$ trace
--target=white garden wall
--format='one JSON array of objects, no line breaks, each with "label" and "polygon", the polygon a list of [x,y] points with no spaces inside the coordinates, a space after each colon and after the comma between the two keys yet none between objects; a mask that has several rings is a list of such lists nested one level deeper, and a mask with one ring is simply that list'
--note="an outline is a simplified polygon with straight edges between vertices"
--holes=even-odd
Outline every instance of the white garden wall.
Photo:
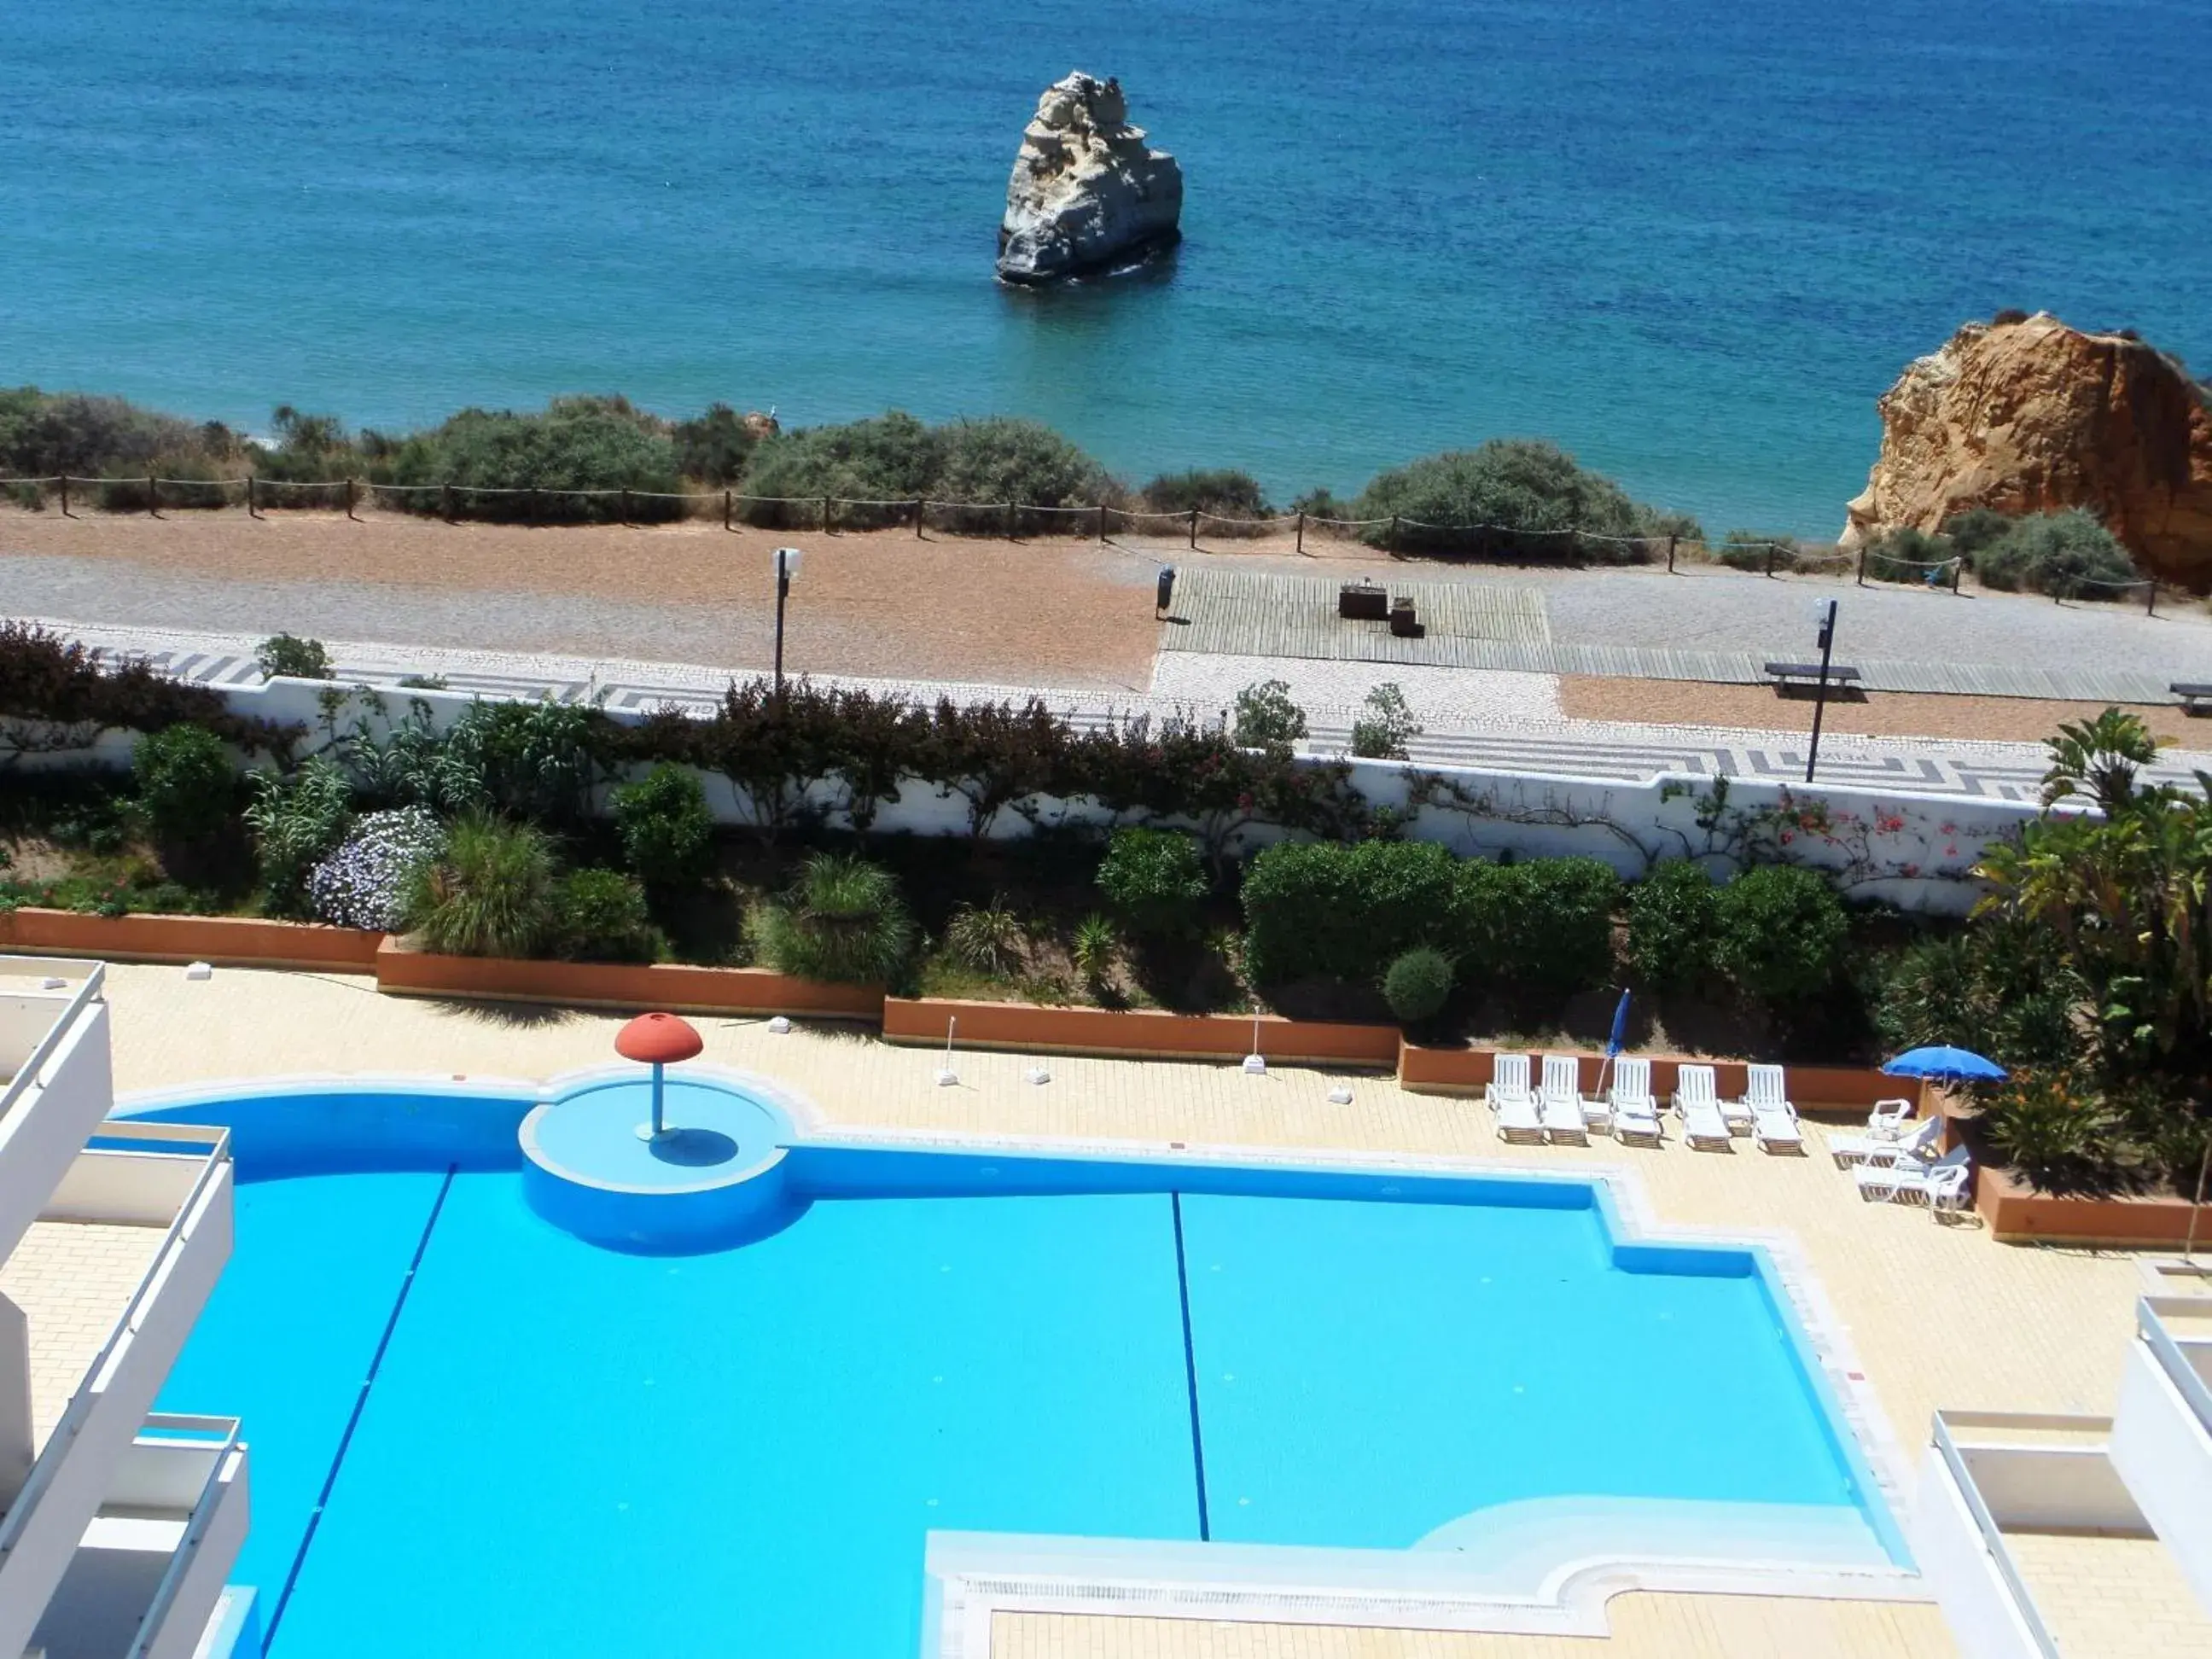
[{"label": "white garden wall", "polygon": [[[2013,836],[2037,810],[2027,804],[1828,786],[1792,786],[1757,780],[1663,775],[1642,783],[1389,762],[1353,761],[1352,783],[1371,805],[1406,812],[1406,836],[1444,843],[1463,854],[1597,857],[1632,879],[1663,858],[1698,858],[1718,874],[1755,859],[1826,870],[1852,897],[1883,899],[1908,909],[1962,915],[1981,894],[1967,871],[1988,842]],[[347,690],[321,683],[283,680],[223,690],[237,715],[310,727],[309,750],[363,722],[379,735],[419,710],[442,732],[477,699],[467,693]],[[913,780],[874,818],[878,830],[938,836],[969,834],[968,803],[932,784]],[[1020,837],[1038,826],[1109,825],[1116,817],[1094,801],[1039,799],[1001,812],[986,832],[994,838]],[[25,757],[24,765],[128,765],[131,736],[108,732],[90,749]],[[723,777],[702,775],[714,813],[723,823],[751,823],[750,807]],[[809,795],[831,827],[845,827],[842,789],[830,782]],[[1232,835],[1229,845],[1241,850],[1261,844],[1279,832],[1255,825]],[[611,709],[611,718],[633,724],[641,715]]]}]

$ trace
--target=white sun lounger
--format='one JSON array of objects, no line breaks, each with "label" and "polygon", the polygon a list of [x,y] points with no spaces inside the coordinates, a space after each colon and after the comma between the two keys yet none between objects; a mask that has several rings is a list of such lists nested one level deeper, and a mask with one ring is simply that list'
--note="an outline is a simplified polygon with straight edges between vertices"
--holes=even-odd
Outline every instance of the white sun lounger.
[{"label": "white sun lounger", "polygon": [[1828,1143],[1831,1154],[1838,1164],[1868,1158],[1880,1148],[1893,1145],[1914,1129],[1912,1102],[1899,1097],[1878,1101],[1871,1110],[1863,1130],[1832,1138]]},{"label": "white sun lounger", "polygon": [[1717,1109],[1732,1134],[1752,1133],[1754,1127],[1754,1116],[1750,1099],[1747,1097],[1716,1100]]},{"label": "white sun lounger", "polygon": [[[1932,1190],[1939,1186],[1963,1190],[1964,1176],[1952,1175],[1950,1171],[1972,1170],[1969,1150],[1962,1144],[1930,1163],[1917,1157],[1865,1164],[1853,1173],[1861,1196],[1865,1199],[1914,1203],[1928,1202]],[[1928,1120],[1939,1125],[1942,1120]]]},{"label": "white sun lounger", "polygon": [[1897,1134],[1838,1137],[1830,1143],[1830,1152],[1838,1164],[1856,1162],[1865,1167],[1890,1167],[1905,1161],[1921,1161],[1932,1153],[1942,1132],[1943,1120],[1938,1115],[1908,1124]]},{"label": "white sun lounger", "polygon": [[1765,1152],[1787,1151],[1802,1153],[1805,1146],[1794,1107],[1785,1100],[1775,1104],[1754,1099],[1752,1107],[1753,1116],[1753,1133],[1756,1144]]},{"label": "white sun lounger", "polygon": [[1692,1148],[1726,1148],[1731,1141],[1731,1131],[1723,1114],[1717,1097],[1715,1071],[1711,1065],[1684,1065],[1680,1066],[1673,1105],[1683,1122],[1685,1139]]},{"label": "white sun lounger", "polygon": [[1572,1055],[1547,1054],[1544,1059],[1539,1099],[1540,1118],[1548,1139],[1554,1143],[1586,1145],[1589,1139],[1579,1086],[1579,1061]]},{"label": "white sun lounger", "polygon": [[1625,1144],[1661,1145],[1663,1140],[1663,1128],[1650,1089],[1650,1062],[1647,1058],[1617,1058],[1607,1101],[1610,1128],[1616,1139]]},{"label": "white sun lounger", "polygon": [[1501,1054],[1495,1057],[1492,1080],[1485,1086],[1485,1100],[1496,1115],[1498,1133],[1504,1140],[1522,1144],[1541,1144],[1544,1139],[1544,1127],[1537,1100],[1529,1085],[1529,1062],[1528,1055]]}]

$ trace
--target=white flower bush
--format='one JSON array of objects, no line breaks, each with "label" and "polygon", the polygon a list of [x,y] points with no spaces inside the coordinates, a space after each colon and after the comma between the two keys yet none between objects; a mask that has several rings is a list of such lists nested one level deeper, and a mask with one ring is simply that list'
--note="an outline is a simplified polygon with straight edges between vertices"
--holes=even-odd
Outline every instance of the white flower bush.
[{"label": "white flower bush", "polygon": [[416,805],[363,815],[335,851],[313,868],[307,886],[314,915],[321,921],[350,927],[395,932],[403,923],[402,908],[410,875],[417,865],[437,854],[445,841],[445,830],[432,812]]}]

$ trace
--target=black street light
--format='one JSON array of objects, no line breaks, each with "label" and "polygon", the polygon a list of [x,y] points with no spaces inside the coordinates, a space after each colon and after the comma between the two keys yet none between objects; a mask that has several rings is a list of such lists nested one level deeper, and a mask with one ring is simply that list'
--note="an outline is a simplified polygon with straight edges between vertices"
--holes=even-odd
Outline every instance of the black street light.
[{"label": "black street light", "polygon": [[803,558],[802,549],[781,547],[775,550],[772,556],[776,583],[776,597],[774,680],[775,695],[780,702],[783,695],[784,679],[783,667],[786,606],[792,580],[797,574]]},{"label": "black street light", "polygon": [[1838,608],[1838,601],[1831,599],[1814,601],[1811,615],[1817,626],[1820,659],[1805,780],[1808,784],[1814,782]]}]

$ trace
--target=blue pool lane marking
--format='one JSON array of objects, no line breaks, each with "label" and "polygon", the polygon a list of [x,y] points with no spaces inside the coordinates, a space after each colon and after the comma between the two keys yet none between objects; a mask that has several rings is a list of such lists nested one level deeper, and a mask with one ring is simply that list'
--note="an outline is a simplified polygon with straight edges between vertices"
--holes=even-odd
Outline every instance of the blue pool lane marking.
[{"label": "blue pool lane marking", "polygon": [[1200,1535],[1201,1541],[1210,1541],[1210,1525],[1200,1406],[1196,1373],[1184,1235],[1179,1192],[1170,1192],[1189,1416]]},{"label": "blue pool lane marking", "polygon": [[449,1164],[396,1294],[366,1376],[363,1379],[271,1615],[263,1644],[264,1652],[272,1648],[297,1582],[411,1289],[458,1171],[458,1164]]}]

